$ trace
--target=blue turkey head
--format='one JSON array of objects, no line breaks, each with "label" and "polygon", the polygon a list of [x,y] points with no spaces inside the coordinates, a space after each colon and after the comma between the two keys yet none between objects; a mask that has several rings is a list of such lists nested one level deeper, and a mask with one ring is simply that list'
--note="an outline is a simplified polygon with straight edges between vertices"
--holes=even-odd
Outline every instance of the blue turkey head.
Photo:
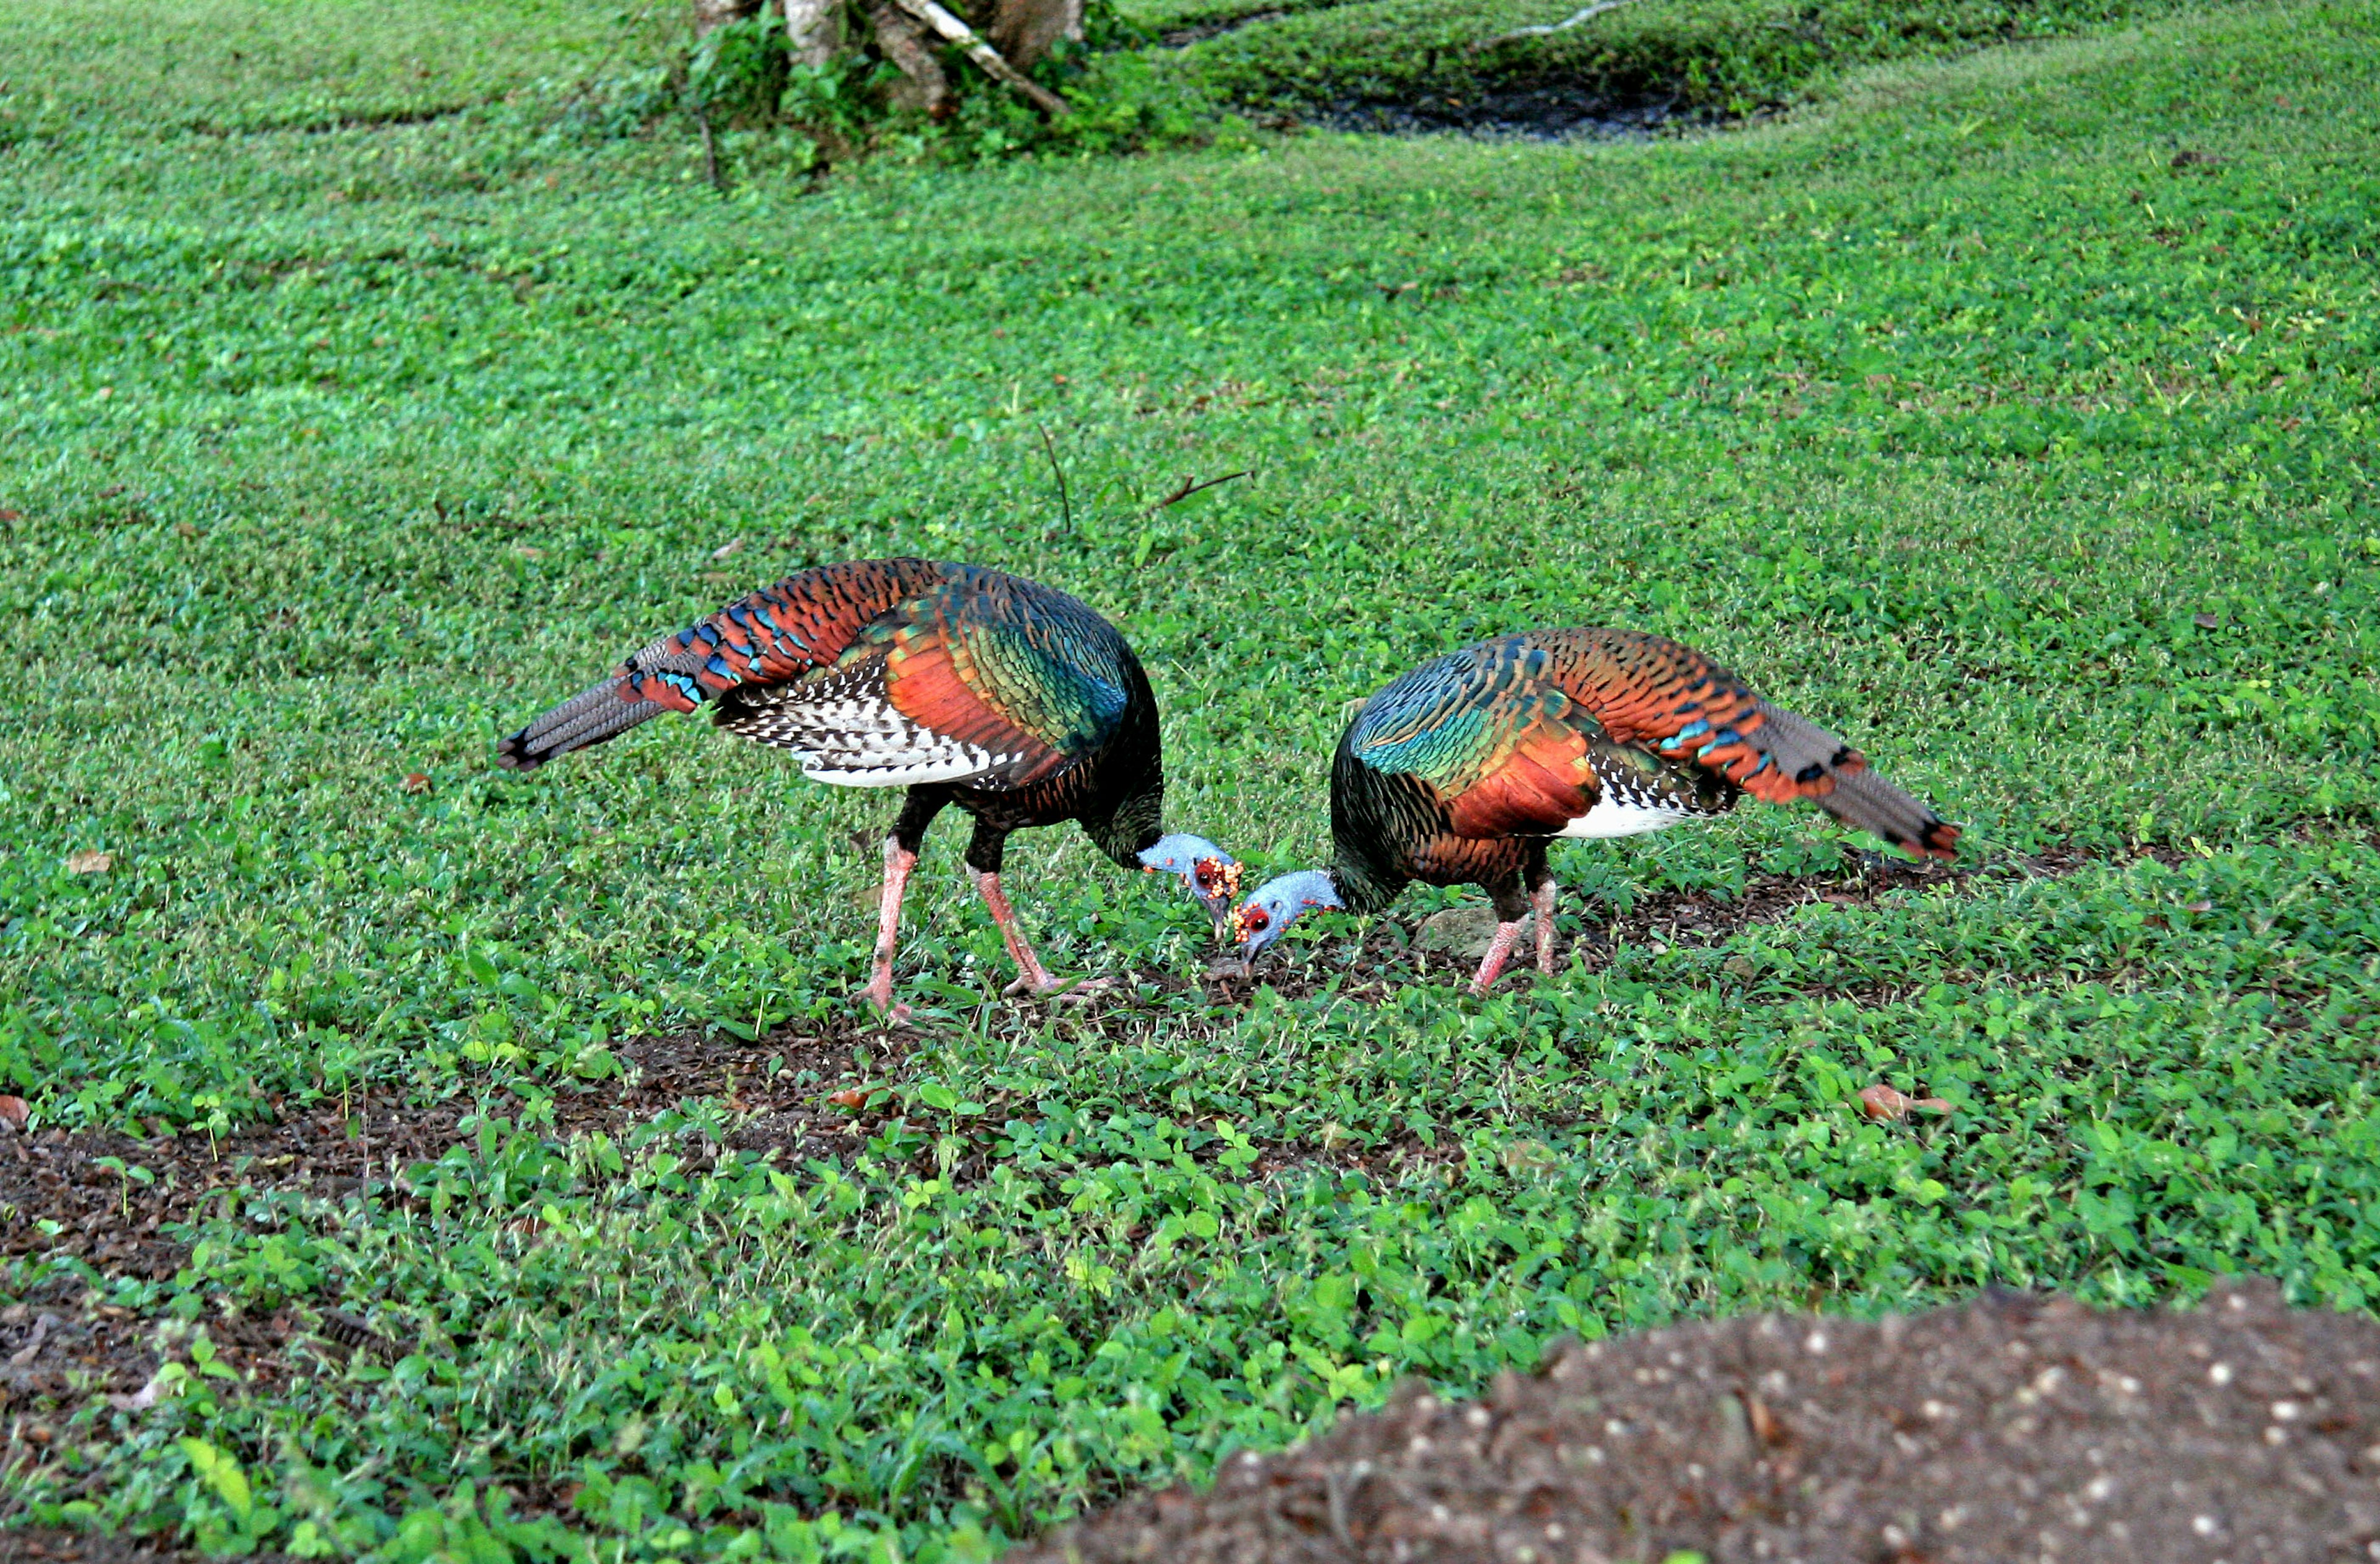
[{"label": "blue turkey head", "polygon": [[1260,887],[1230,915],[1231,932],[1244,959],[1250,960],[1278,939],[1288,925],[1305,911],[1312,908],[1341,909],[1344,904],[1328,873],[1309,869],[1280,877]]},{"label": "blue turkey head", "polygon": [[1206,910],[1219,937],[1225,927],[1243,872],[1237,861],[1213,843],[1190,833],[1169,833],[1138,855],[1145,871],[1172,874],[1180,879],[1188,893]]}]

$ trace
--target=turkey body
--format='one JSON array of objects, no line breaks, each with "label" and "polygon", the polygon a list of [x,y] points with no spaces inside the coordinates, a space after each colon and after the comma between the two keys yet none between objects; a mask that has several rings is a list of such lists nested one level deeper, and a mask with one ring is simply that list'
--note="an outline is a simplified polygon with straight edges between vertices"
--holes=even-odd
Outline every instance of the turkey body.
[{"label": "turkey body", "polygon": [[952,804],[975,821],[965,860],[1020,968],[1019,986],[1045,990],[1054,986],[1022,936],[998,881],[1009,833],[1075,819],[1107,857],[1131,869],[1161,837],[1163,782],[1157,705],[1143,669],[1121,633],[1084,603],[1053,588],[996,570],[908,558],[827,564],[783,579],[639,650],[595,685],[499,742],[498,763],[519,770],[609,738],[663,713],[710,705],[719,727],[793,752],[807,777],[838,785],[907,788],[906,800],[885,843],[886,875],[873,997],[891,1010],[890,969],[901,896],[928,826]]},{"label": "turkey body", "polygon": [[[1475,986],[1492,983],[1528,914],[1536,915],[1540,967],[1552,971],[1554,883],[1547,861],[1552,841],[1629,836],[1727,814],[1744,794],[1779,804],[1804,800],[1915,856],[1953,857],[1960,831],[1911,795],[1874,774],[1859,752],[1809,721],[1767,702],[1697,651],[1658,637],[1613,629],[1578,628],[1523,633],[1475,644],[1422,664],[1371,697],[1353,720],[1335,752],[1330,787],[1334,854],[1326,882],[1341,905],[1362,914],[1385,909],[1409,882],[1480,885],[1493,899],[1500,927]],[[1237,915],[1275,935],[1297,904],[1264,908],[1256,898]]]}]

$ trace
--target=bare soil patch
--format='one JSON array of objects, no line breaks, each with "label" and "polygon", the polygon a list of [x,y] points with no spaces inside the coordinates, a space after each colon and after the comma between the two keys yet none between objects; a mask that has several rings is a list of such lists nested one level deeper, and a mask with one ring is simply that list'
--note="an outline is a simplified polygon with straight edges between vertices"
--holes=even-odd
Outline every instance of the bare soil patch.
[{"label": "bare soil patch", "polygon": [[148,1539],[121,1538],[49,1530],[0,1531],[0,1564],[172,1564],[189,1557],[177,1549],[156,1546]]},{"label": "bare soil patch", "polygon": [[[523,1101],[503,1091],[483,1101],[455,1097],[424,1104],[386,1085],[348,1097],[275,1102],[276,1119],[213,1138],[200,1130],[140,1137],[111,1132],[20,1134],[0,1119],[0,1254],[77,1257],[103,1274],[166,1279],[185,1262],[187,1246],[166,1229],[194,1219],[211,1201],[232,1212],[248,1194],[301,1191],[334,1198],[359,1192],[404,1199],[403,1169],[437,1158],[475,1134],[480,1114],[516,1115]],[[897,1102],[864,1107],[864,1089],[898,1077],[898,1057],[914,1035],[853,1021],[783,1027],[750,1044],[722,1034],[683,1033],[620,1045],[620,1078],[563,1084],[552,1097],[552,1138],[625,1131],[697,1098],[722,1100],[735,1122],[724,1149],[779,1150],[790,1158],[835,1156],[883,1126]],[[1559,954],[1567,963],[1574,945],[1596,966],[1621,944],[1710,947],[1816,902],[1864,906],[1894,891],[1939,888],[1993,869],[1916,865],[1862,852],[1838,875],[1753,875],[1741,897],[1681,891],[1641,898],[1623,915],[1605,903],[1570,903],[1585,924]],[[1410,982],[1463,983],[1475,964],[1468,957],[1419,950],[1409,919],[1375,920],[1352,959],[1337,945],[1261,959],[1252,976],[1227,960],[1202,979],[1143,973],[1136,980],[1172,993],[1197,988],[1220,1014],[1243,1003],[1257,985],[1297,1000],[1333,988],[1352,1002],[1378,1002]],[[1067,1005],[1092,1029],[1137,1024],[1143,1010],[1127,987]],[[2014,863],[2022,872],[2057,877],[2100,860],[2088,853],[2061,851]],[[1008,1024],[1028,1024],[1033,1002],[998,1001]],[[1524,965],[1501,980],[1516,989],[1535,976]],[[864,1072],[853,1056],[863,1046],[869,1055]]]},{"label": "bare soil patch", "polygon": [[[1584,955],[1590,971],[1606,963],[1621,945],[1712,949],[1748,927],[1779,923],[1800,908],[1823,903],[1853,907],[1870,906],[1892,891],[1938,890],[1988,875],[2057,879],[2098,863],[2122,864],[2150,857],[2171,863],[2178,856],[2158,848],[2119,856],[2061,847],[2034,856],[2013,856],[1986,865],[1913,864],[1896,855],[1853,850],[1840,873],[1801,875],[1751,874],[1742,895],[1725,896],[1710,891],[1667,891],[1639,898],[1624,914],[1607,903],[1565,895],[1561,914],[1584,923],[1579,932],[1560,935],[1557,963],[1566,966],[1574,950]],[[1475,955],[1423,952],[1415,934],[1422,919],[1391,915],[1376,919],[1352,960],[1342,946],[1275,948],[1258,960],[1253,973],[1243,973],[1235,958],[1218,961],[1206,977],[1209,995],[1218,1000],[1240,999],[1257,987],[1269,986],[1285,998],[1306,998],[1337,985],[1342,997],[1357,1001],[1383,1000],[1391,987],[1414,981],[1466,982],[1476,966]],[[1497,985],[1506,990],[1522,988],[1535,978],[1534,968],[1516,958]]]},{"label": "bare soil patch", "polygon": [[1207,1495],[1178,1488],[1133,1499],[1006,1557],[1014,1563],[1325,1564],[1359,1560],[1617,1564],[1694,1551],[1715,1564],[1757,1559],[1825,1564],[2007,1564],[2017,1559],[2295,1564],[2380,1557],[2380,1322],[2364,1315],[2284,1309],[2277,1285],[2252,1278],[2222,1286],[2197,1311],[2094,1313],[2070,1301],[1995,1292],[1961,1307],[1872,1322],[1767,1315],[1690,1325],[1555,1351],[1533,1376],[1505,1376],[1483,1401],[1451,1404],[1415,1388],[1298,1450],[1233,1459]]},{"label": "bare soil patch", "polygon": [[[383,1087],[353,1096],[279,1103],[276,1121],[248,1126],[218,1139],[196,1130],[140,1138],[110,1132],[19,1134],[0,1120],[0,1255],[75,1255],[104,1273],[165,1279],[181,1267],[188,1248],[164,1229],[193,1219],[210,1201],[237,1201],[244,1192],[303,1191],[334,1197],[358,1191],[399,1195],[398,1170],[439,1158],[471,1135],[480,1113],[516,1114],[524,1104],[507,1093],[484,1103],[457,1097],[424,1104]],[[618,1078],[571,1084],[552,1097],[555,1138],[622,1131],[698,1097],[720,1097],[744,1120],[728,1143],[731,1149],[783,1148],[792,1155],[819,1155],[844,1143],[827,1139],[849,1117],[826,1099],[840,1085],[856,1079],[852,1047],[865,1037],[881,1050],[879,1033],[781,1029],[755,1043],[693,1033],[638,1040],[616,1049],[625,1073]]]}]

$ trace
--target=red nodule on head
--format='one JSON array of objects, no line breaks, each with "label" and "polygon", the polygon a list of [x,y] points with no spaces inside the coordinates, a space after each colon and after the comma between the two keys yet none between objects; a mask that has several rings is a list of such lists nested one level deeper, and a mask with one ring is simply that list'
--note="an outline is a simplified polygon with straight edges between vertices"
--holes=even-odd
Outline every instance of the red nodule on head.
[{"label": "red nodule on head", "polygon": [[1269,927],[1270,915],[1262,906],[1249,905],[1237,909],[1232,915],[1232,927],[1234,940],[1243,943],[1255,934],[1260,933]]},{"label": "red nodule on head", "polygon": [[1210,857],[1197,860],[1194,867],[1194,875],[1200,894],[1209,897],[1236,896],[1243,870],[1240,865]]}]

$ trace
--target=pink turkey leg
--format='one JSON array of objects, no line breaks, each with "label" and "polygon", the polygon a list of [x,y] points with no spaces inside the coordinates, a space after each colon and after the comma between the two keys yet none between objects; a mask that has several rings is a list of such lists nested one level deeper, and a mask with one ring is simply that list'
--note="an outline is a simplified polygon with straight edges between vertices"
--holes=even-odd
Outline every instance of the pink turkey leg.
[{"label": "pink turkey leg", "polygon": [[892,1024],[905,1024],[909,1019],[909,1007],[893,1001],[892,970],[901,910],[907,879],[917,860],[916,854],[903,849],[895,838],[888,837],[884,844],[884,878],[880,893],[880,926],[874,953],[873,972],[866,995]]},{"label": "pink turkey leg", "polygon": [[[1001,932],[1007,950],[1019,969],[1019,976],[1002,991],[1007,994],[1028,992],[1042,996],[1070,985],[1048,973],[1028,943],[996,874],[976,870],[970,867],[970,872],[981,896]],[[1072,985],[1077,991],[1101,986],[1093,981]]]},{"label": "pink turkey leg", "polygon": [[1474,995],[1484,995],[1499,976],[1504,965],[1524,925],[1516,920],[1509,922],[1500,922],[1490,945],[1483,959],[1472,986]]},{"label": "pink turkey leg", "polygon": [[1560,887],[1554,879],[1548,879],[1534,889],[1533,897],[1537,965],[1542,973],[1550,976],[1555,972],[1554,946],[1554,913]]}]

